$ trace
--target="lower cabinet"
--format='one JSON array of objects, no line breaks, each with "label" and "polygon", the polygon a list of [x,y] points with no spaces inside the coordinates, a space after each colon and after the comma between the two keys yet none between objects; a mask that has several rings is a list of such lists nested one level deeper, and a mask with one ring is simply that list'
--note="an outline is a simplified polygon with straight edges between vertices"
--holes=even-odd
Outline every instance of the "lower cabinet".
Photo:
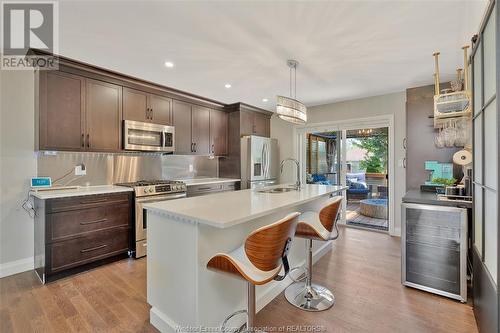
[{"label": "lower cabinet", "polygon": [[128,193],[118,193],[43,200],[35,199],[35,207],[37,214],[35,221],[35,269],[42,282],[48,282],[108,261],[126,257],[131,247],[132,240],[131,235],[132,230],[133,212],[132,195]]},{"label": "lower cabinet", "polygon": [[188,186],[187,191],[187,196],[190,197],[199,196],[216,193],[222,192],[239,190],[239,186],[240,182],[226,182],[222,183],[214,183],[210,184],[194,185]]}]

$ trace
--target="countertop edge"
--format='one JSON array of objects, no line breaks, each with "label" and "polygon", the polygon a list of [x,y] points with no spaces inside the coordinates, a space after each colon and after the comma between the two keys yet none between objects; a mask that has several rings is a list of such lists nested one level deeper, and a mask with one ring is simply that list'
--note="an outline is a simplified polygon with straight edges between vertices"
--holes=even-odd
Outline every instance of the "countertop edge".
[{"label": "countertop edge", "polygon": [[325,196],[341,192],[347,189],[347,187],[339,189],[330,192],[326,192],[322,194],[297,202],[274,208],[270,210],[257,214],[252,215],[223,224],[201,219],[186,215],[178,213],[174,213],[161,209],[150,207],[146,204],[142,207],[147,210],[154,214],[174,219],[175,220],[186,221],[186,222],[202,224],[218,228],[223,229],[229,228],[258,218],[264,216],[298,205],[304,204]]},{"label": "countertop edge", "polygon": [[[54,199],[71,197],[86,196],[90,195],[107,194],[127,192],[133,192],[133,188],[125,187],[113,186],[115,187],[104,188],[104,186],[95,186],[95,188],[91,187],[82,187],[76,190],[56,190],[53,192],[48,191],[38,192],[29,190],[29,196],[42,200]],[[69,191],[67,192],[61,192],[63,191]]]},{"label": "countertop edge", "polygon": [[[438,200],[435,194],[436,198],[431,198],[430,196],[434,193],[427,192],[423,192],[416,190],[411,190],[406,192],[402,199],[402,203],[410,203],[428,205],[441,206],[450,207],[465,208],[469,209],[472,208],[472,202],[462,202],[450,201]],[[427,195],[428,197],[423,197]]]}]

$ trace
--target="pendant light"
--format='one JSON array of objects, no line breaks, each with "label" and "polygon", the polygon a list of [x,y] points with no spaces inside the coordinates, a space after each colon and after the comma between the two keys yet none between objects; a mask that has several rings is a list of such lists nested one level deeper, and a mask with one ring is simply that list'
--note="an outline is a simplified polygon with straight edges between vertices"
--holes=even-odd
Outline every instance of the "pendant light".
[{"label": "pendant light", "polygon": [[[277,96],[277,100],[276,111],[279,118],[286,121],[296,124],[305,124],[307,120],[307,109],[305,105],[296,99],[296,72],[298,64],[297,60],[288,60],[287,62],[290,72],[290,97],[281,96]],[[292,99],[292,70],[294,75],[294,93]]]}]

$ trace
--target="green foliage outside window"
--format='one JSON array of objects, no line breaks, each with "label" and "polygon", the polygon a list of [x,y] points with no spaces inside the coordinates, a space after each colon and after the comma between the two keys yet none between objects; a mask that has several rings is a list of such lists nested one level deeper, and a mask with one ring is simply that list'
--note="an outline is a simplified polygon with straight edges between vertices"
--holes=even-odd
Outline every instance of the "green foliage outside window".
[{"label": "green foliage outside window", "polygon": [[388,153],[388,134],[386,128],[381,131],[371,136],[363,137],[359,138],[352,143],[357,147],[368,151],[364,158],[360,163],[360,167],[366,170],[367,173],[387,173]]}]

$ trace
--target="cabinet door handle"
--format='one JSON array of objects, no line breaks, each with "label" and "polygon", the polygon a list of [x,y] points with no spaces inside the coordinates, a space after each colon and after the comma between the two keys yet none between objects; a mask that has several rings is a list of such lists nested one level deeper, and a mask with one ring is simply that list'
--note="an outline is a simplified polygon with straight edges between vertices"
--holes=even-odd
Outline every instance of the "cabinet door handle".
[{"label": "cabinet door handle", "polygon": [[150,120],[153,120],[154,116],[154,109],[152,108],[150,108]]},{"label": "cabinet door handle", "polygon": [[212,149],[212,154],[216,153],[215,152],[215,144],[212,144],[211,148],[212,147],[211,151]]},{"label": "cabinet door handle", "polygon": [[191,152],[194,152],[194,147],[193,149],[194,145],[193,142],[192,144],[191,142]]},{"label": "cabinet door handle", "polygon": [[81,145],[83,149],[85,146],[85,137],[83,133],[81,135]]},{"label": "cabinet door handle", "polygon": [[107,245],[105,244],[91,248],[83,249],[79,252],[84,253],[89,252],[101,249],[107,247]]},{"label": "cabinet door handle", "polygon": [[91,221],[80,222],[80,225],[86,225],[98,223],[102,222],[106,222],[107,220],[107,218],[102,218],[104,219],[100,219]]},{"label": "cabinet door handle", "polygon": [[406,168],[406,165],[407,167],[406,162],[406,158],[407,157],[403,158],[403,168],[407,169]]},{"label": "cabinet door handle", "polygon": [[90,148],[90,134],[87,134],[87,148]]},{"label": "cabinet door handle", "polygon": [[406,149],[407,149],[407,138],[404,138],[403,141],[403,148]]},{"label": "cabinet door handle", "polygon": [[147,119],[149,119],[149,108],[146,108],[145,113],[146,120]]},{"label": "cabinet door handle", "polygon": [[197,152],[197,143],[194,143],[194,152]]}]

